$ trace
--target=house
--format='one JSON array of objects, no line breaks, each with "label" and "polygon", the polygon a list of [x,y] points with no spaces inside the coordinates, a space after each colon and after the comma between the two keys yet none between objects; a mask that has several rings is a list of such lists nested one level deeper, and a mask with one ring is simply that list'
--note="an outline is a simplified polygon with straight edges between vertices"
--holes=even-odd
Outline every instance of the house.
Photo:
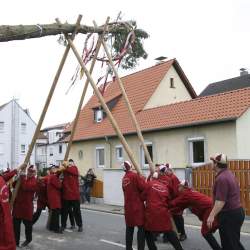
[{"label": "house", "polygon": [[[15,167],[23,163],[28,147],[32,140],[33,135],[36,127],[36,123],[32,119],[27,109],[23,109],[18,103],[15,99],[14,99],[0,106],[0,170],[5,169],[9,166],[10,168]],[[34,164],[35,160],[35,155],[36,154],[32,153],[30,162]]]},{"label": "house", "polygon": [[[248,128],[250,123],[250,87],[202,97],[197,97],[195,92],[176,59],[173,59],[124,77],[122,79],[126,91],[141,128],[147,146],[154,163],[162,163],[169,162],[174,166],[176,173],[180,178],[184,178],[186,166],[195,167],[209,161],[209,156],[219,152],[224,152],[231,158],[249,158],[250,152],[250,132]],[[92,96],[81,112],[73,142],[72,149],[70,153],[82,172],[86,172],[92,166],[97,174],[98,178],[104,182],[104,202],[111,204],[123,204],[123,197],[121,187],[121,180],[123,173],[120,167],[121,163],[128,158],[112,127],[100,105],[96,97]],[[106,102],[110,109],[142,169],[148,172],[148,165],[139,141],[119,89],[118,83],[115,81],[110,83],[104,94]]]},{"label": "house", "polygon": [[36,143],[36,165],[40,168],[45,168],[50,166],[51,164],[58,165],[63,161],[66,150],[67,145],[64,141],[65,137],[64,131],[68,124],[64,123],[65,124],[60,124],[53,126],[48,127],[41,130],[37,140]]},{"label": "house", "polygon": [[246,69],[242,68],[240,70],[240,76],[213,83],[209,84],[200,94],[199,97],[217,94],[226,92],[239,89],[250,87],[250,75]]}]

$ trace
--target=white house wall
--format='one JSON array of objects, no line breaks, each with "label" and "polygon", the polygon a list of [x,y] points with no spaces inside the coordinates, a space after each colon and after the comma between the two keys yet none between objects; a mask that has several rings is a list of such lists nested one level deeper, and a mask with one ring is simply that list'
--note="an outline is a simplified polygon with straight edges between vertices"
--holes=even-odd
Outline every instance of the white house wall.
[{"label": "white house wall", "polygon": [[[192,99],[183,82],[181,79],[173,66],[171,66],[171,67],[158,86],[155,91],[146,104],[144,108],[145,109],[153,108],[166,105],[177,102],[184,101]],[[174,78],[174,88],[170,88],[170,78]]]},{"label": "white house wall", "polygon": [[0,154],[0,169],[6,169],[8,163],[11,164],[11,145],[10,141],[11,135],[11,105],[7,104],[1,111],[0,109],[0,122],[4,122],[4,131],[2,132],[0,132],[0,144],[4,145],[3,146],[3,152],[4,153]]},{"label": "white house wall", "polygon": [[250,157],[250,107],[241,117],[237,119],[236,124],[237,145],[238,154],[237,157],[239,159],[249,159]]}]

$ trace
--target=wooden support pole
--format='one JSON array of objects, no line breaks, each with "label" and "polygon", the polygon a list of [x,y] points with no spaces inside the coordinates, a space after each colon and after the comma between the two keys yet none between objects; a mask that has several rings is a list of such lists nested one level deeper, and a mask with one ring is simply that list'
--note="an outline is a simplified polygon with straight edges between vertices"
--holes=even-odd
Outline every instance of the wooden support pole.
[{"label": "wooden support pole", "polygon": [[102,95],[96,85],[91,75],[83,63],[81,57],[73,43],[71,39],[66,35],[65,36],[79,63],[86,75],[89,80],[92,87],[103,108],[107,115],[107,116],[111,123],[114,129],[124,148],[130,159],[136,170],[139,174],[142,174],[140,167],[137,162],[136,163],[135,157],[130,147],[126,141],[117,123],[109,109],[105,102],[105,101]]},{"label": "wooden support pole", "polygon": [[[79,103],[77,111],[72,127],[69,141],[67,147],[66,152],[64,157],[64,161],[67,161],[68,159],[70,150],[72,145],[73,139],[75,133],[76,127],[79,117],[81,109],[89,84],[89,80],[87,77],[84,87]],[[101,48],[101,44],[104,38],[104,37],[110,18],[108,17],[104,26],[104,29],[102,35],[99,36],[96,48],[95,54],[92,60],[90,68],[89,73],[92,74],[100,48]],[[59,22],[58,18],[56,21]]]},{"label": "wooden support pole", "polygon": [[[106,54],[109,60],[109,62],[115,74],[117,80],[124,99],[126,105],[130,115],[133,123],[136,129],[138,137],[140,141],[144,151],[145,156],[149,164],[150,170],[150,171],[152,174],[155,170],[153,163],[144,140],[139,124],[137,121],[135,114],[131,105],[129,101],[128,97],[121,79],[120,78],[116,69],[109,51],[105,41],[103,40],[102,39],[102,44],[104,48]],[[96,28],[98,27],[95,21],[94,20],[94,25]]]},{"label": "wooden support pole", "polygon": [[[30,160],[30,157],[34,148],[35,144],[35,143],[40,132],[41,127],[48,109],[51,100],[55,89],[57,84],[64,65],[70,49],[70,45],[66,45],[68,46],[66,47],[62,58],[55,76],[51,87],[44,106],[38,123],[34,134],[30,145],[24,161],[24,164],[28,164]],[[12,208],[20,185],[20,181],[19,179],[13,192],[13,193],[10,204],[11,208]],[[72,41],[77,33],[77,28],[80,24],[82,17],[83,16],[79,15],[76,24],[76,28],[73,34],[72,35]]]}]

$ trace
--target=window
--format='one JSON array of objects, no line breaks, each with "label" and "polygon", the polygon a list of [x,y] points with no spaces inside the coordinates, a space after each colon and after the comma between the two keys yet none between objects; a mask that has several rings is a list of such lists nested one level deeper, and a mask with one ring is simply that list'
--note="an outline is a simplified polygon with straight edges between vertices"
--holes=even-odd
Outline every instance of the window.
[{"label": "window", "polygon": [[26,152],[26,147],[23,143],[21,146],[21,154],[25,154]]},{"label": "window", "polygon": [[63,153],[62,152],[62,145],[60,143],[59,148],[59,154]]},{"label": "window", "polygon": [[24,134],[26,133],[26,127],[27,127],[26,123],[21,123],[21,133]]},{"label": "window", "polygon": [[105,159],[104,154],[104,147],[97,147],[96,150],[96,164],[98,168],[104,168],[105,163],[104,159],[105,161],[104,157]]},{"label": "window", "polygon": [[82,159],[83,157],[83,151],[81,150],[79,150],[78,155],[79,159]]},{"label": "window", "polygon": [[[140,149],[141,151],[141,160],[142,166],[148,167],[148,162],[145,156],[144,151],[142,145]],[[147,149],[149,153],[152,160],[153,162],[153,147],[152,143],[146,143]]]},{"label": "window", "polygon": [[94,118],[97,123],[101,122],[103,119],[103,110],[99,109],[95,110],[94,111]]},{"label": "window", "polygon": [[49,155],[52,156],[53,156],[53,148],[51,146],[49,149]]},{"label": "window", "polygon": [[174,78],[170,78],[170,88],[175,88],[174,83]]},{"label": "window", "polygon": [[205,155],[204,138],[202,137],[198,138],[194,138],[188,139],[189,143],[189,153],[190,163],[193,165],[197,165],[201,164],[205,162]]},{"label": "window", "polygon": [[0,122],[0,132],[3,132],[4,130],[4,122]]},{"label": "window", "polygon": [[0,143],[0,154],[4,154],[4,144],[2,143]]},{"label": "window", "polygon": [[121,162],[122,160],[123,162],[123,147],[121,146],[116,146],[115,151],[116,153],[116,157],[117,161]]}]

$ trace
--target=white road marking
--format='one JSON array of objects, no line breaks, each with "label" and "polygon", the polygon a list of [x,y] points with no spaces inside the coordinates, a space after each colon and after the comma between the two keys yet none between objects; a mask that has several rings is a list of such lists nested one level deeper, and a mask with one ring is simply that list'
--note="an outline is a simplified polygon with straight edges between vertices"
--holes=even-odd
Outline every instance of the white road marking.
[{"label": "white road marking", "polygon": [[[126,248],[126,246],[122,244],[110,241],[104,239],[100,239],[100,241],[108,244],[118,246],[122,248]],[[138,250],[135,248],[133,248],[133,250]]]}]

